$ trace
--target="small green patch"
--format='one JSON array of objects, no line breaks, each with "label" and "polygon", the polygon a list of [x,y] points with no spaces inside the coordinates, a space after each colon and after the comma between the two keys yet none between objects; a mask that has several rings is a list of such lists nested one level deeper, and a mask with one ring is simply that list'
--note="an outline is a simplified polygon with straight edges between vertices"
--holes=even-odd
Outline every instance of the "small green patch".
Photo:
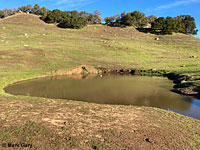
[{"label": "small green patch", "polygon": [[118,118],[115,117],[109,117],[109,121],[114,121]]},{"label": "small green patch", "polygon": [[6,56],[1,56],[2,59],[6,59],[8,57]]},{"label": "small green patch", "polygon": [[76,138],[77,137],[71,136],[69,136],[65,138],[67,145],[69,145],[71,147],[78,147],[78,143],[76,142],[78,142]]},{"label": "small green patch", "polygon": [[83,113],[84,114],[88,114],[90,112],[90,108],[80,108],[82,109],[78,109],[77,111]]},{"label": "small green patch", "polygon": [[92,110],[97,111],[101,111],[103,109],[100,107],[95,107],[93,108],[92,109]]},{"label": "small green patch", "polygon": [[61,106],[66,107],[67,107],[71,109],[76,107],[76,105],[70,104],[64,104]]},{"label": "small green patch", "polygon": [[91,143],[93,150],[102,150],[102,145],[98,142],[94,140],[92,140]]},{"label": "small green patch", "polygon": [[68,130],[68,127],[64,126],[60,128],[64,131]]},{"label": "small green patch", "polygon": [[100,145],[96,145],[92,147],[94,148],[92,149],[97,150],[102,150],[102,147]]},{"label": "small green patch", "polygon": [[93,116],[91,117],[97,120],[101,120],[106,121],[108,120],[108,118],[100,116]]}]

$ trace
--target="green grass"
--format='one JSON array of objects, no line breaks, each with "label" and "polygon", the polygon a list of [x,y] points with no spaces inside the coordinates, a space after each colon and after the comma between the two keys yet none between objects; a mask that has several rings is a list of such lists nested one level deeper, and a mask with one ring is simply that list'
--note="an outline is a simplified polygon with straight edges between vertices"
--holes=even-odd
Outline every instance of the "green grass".
[{"label": "green grass", "polygon": [[[113,28],[102,25],[94,26],[91,25],[80,30],[68,29],[61,29],[53,25],[46,24],[36,16],[32,15],[22,15],[24,14],[0,20],[0,29],[2,29],[0,33],[0,67],[1,71],[0,76],[0,93],[5,94],[2,88],[7,85],[15,81],[34,77],[46,74],[50,74],[50,70],[58,70],[66,72],[80,65],[88,65],[96,67],[113,68],[121,68],[146,69],[146,70],[154,68],[158,70],[163,70],[193,75],[199,74],[200,70],[200,39],[187,35],[179,34],[160,36],[160,40],[156,41],[155,39],[158,35],[147,34],[139,32],[133,28]],[[190,56],[195,56],[195,58],[190,58]]]},{"label": "green grass", "polygon": [[[190,36],[181,34],[165,35],[160,35],[160,41],[155,41],[157,35],[147,34],[139,32],[133,28],[114,28],[101,25],[91,25],[80,30],[68,29],[60,29],[54,25],[46,24],[36,16],[32,15],[26,15],[23,14],[0,20],[0,98],[10,100],[24,100],[37,103],[48,99],[20,96],[15,96],[5,93],[3,89],[4,87],[17,81],[29,79],[46,75],[51,75],[53,70],[57,70],[63,72],[69,71],[81,65],[86,65],[94,67],[101,67],[109,69],[141,69],[148,70],[150,69],[163,70],[167,72],[175,72],[191,76],[196,79],[200,78],[200,39]],[[23,141],[35,141],[35,144],[47,142],[48,147],[59,145],[61,150],[64,142],[72,147],[77,146],[79,142],[74,136],[68,136],[65,142],[59,137],[54,137],[52,133],[35,123],[27,123],[27,124],[15,127],[8,128],[0,130],[0,141],[12,141],[17,142],[18,137]],[[101,107],[88,108],[84,106],[76,108],[78,106],[70,104],[64,105],[71,110],[76,109],[76,113],[81,114],[84,116],[89,115],[92,111],[97,112],[103,111]],[[97,121],[113,122],[117,119],[113,117],[100,117],[94,114],[93,118]],[[199,127],[193,127],[188,125],[186,119],[179,123],[181,127],[193,132],[193,128],[197,130]],[[43,140],[43,134],[46,134],[53,138],[53,144],[47,139],[41,142],[40,139]],[[155,120],[153,114],[160,109],[152,109],[152,114],[148,114],[150,119]],[[103,149],[98,143],[92,143],[94,149]],[[173,114],[162,110],[159,114],[164,116]],[[46,113],[52,114],[56,111],[50,107]],[[64,126],[61,130],[67,133],[70,129]],[[151,74],[147,72],[143,75],[161,75],[163,73]],[[39,134],[39,141],[36,137],[35,129]],[[198,136],[193,138],[199,143]],[[198,80],[188,82],[200,82]],[[195,56],[195,58],[190,58],[190,56]],[[166,123],[169,123],[169,118]]]}]

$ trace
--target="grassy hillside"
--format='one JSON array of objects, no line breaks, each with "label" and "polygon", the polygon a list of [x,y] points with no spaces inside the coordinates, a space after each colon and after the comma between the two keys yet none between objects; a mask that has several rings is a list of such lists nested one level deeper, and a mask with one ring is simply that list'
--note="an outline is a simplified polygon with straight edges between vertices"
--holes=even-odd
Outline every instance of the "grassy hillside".
[{"label": "grassy hillside", "polygon": [[[96,67],[115,68],[123,68],[150,69],[154,68],[158,70],[162,69],[163,70],[174,71],[186,73],[194,73],[200,71],[200,39],[190,36],[181,34],[177,34],[170,36],[160,36],[142,33],[132,28],[115,28],[102,25],[90,26],[80,30],[64,29],[57,28],[56,25],[46,24],[37,17],[39,16],[21,14],[16,16],[12,16],[6,19],[0,20],[0,64],[1,74],[16,73],[26,72],[22,74],[45,74],[54,70],[66,71],[76,67],[78,65],[88,65]],[[158,36],[160,40],[155,40]],[[190,58],[190,56],[195,56],[195,58]]]},{"label": "grassy hillside", "polygon": [[[55,146],[58,149],[110,149],[130,149],[134,146],[139,149],[151,148],[152,149],[180,149],[198,149],[200,146],[199,121],[170,112],[158,109],[152,108],[128,106],[118,106],[91,104],[80,102],[27,97],[23,96],[14,96],[4,93],[3,87],[15,81],[50,74],[56,70],[63,72],[67,72],[81,65],[86,65],[95,67],[114,68],[155,69],[160,70],[164,70],[198,76],[200,71],[200,39],[190,36],[181,34],[169,35],[155,35],[142,33],[130,27],[126,28],[117,28],[100,25],[95,25],[89,26],[80,30],[68,29],[61,29],[51,24],[46,24],[36,16],[21,14],[0,20],[0,115],[0,142],[20,142],[33,143],[35,149],[41,149],[45,144],[48,150]],[[160,40],[155,40],[158,36]]]},{"label": "grassy hillside", "polygon": [[[113,28],[102,25],[90,26],[80,30],[67,29],[67,30],[58,28],[54,25],[45,24],[43,21],[39,20],[37,16],[29,15],[17,15],[17,16],[6,19],[0,21],[0,30],[1,44],[0,48],[1,52],[1,64],[7,64],[7,67],[1,66],[1,69],[6,70],[12,69],[13,70],[42,70],[47,71],[50,69],[65,69],[74,67],[75,65],[84,64],[95,66],[99,66],[112,68],[115,67],[149,69],[153,68],[160,69],[165,69],[171,71],[200,71],[200,63],[199,59],[200,55],[200,39],[194,37],[181,34],[176,34],[172,36],[158,36],[139,32],[133,28]],[[160,40],[155,40],[156,37],[160,37]],[[191,58],[188,56],[194,56],[198,58]]]}]

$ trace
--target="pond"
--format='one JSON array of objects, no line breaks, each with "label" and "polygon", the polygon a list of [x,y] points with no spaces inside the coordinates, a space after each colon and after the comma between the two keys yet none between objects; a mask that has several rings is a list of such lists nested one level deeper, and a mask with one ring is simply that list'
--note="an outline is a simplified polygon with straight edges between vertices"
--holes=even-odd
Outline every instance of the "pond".
[{"label": "pond", "polygon": [[74,100],[90,102],[104,104],[114,104],[127,105],[144,106],[155,107],[176,112],[181,114],[195,118],[200,120],[200,100],[196,99],[192,97],[180,95],[170,91],[173,89],[173,83],[166,78],[160,77],[141,76],[121,75],[110,75],[102,76],[92,75],[87,77],[75,76],[59,76],[43,78],[24,81],[19,82],[12,85],[7,86],[4,90],[8,93],[15,95],[20,95],[49,98],[60,99]]}]

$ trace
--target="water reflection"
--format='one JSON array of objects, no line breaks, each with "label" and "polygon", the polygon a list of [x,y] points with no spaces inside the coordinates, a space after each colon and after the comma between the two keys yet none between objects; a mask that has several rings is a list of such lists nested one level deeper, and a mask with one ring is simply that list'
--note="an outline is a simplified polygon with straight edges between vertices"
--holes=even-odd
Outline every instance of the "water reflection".
[{"label": "water reflection", "polygon": [[67,99],[84,101],[97,103],[104,104],[118,104],[127,105],[148,106],[162,108],[168,110],[168,109],[186,115],[199,119],[200,119],[200,101],[186,96],[179,95],[170,91],[173,86],[172,82],[164,78],[157,77],[131,76],[125,76],[115,75],[105,76],[101,77],[92,75],[94,76],[88,76],[83,79],[82,80],[82,76],[74,76],[68,77],[64,76],[60,76],[38,79],[27,81],[17,83],[11,86],[5,88],[6,92],[16,95],[22,95],[52,98]]},{"label": "water reflection", "polygon": [[178,110],[174,109],[174,111],[172,108],[172,111],[182,114],[186,116],[192,117],[200,120],[200,100],[191,98],[185,98],[187,99],[186,101],[189,105],[190,103],[190,108],[188,108],[188,109],[184,111],[182,110]]}]

